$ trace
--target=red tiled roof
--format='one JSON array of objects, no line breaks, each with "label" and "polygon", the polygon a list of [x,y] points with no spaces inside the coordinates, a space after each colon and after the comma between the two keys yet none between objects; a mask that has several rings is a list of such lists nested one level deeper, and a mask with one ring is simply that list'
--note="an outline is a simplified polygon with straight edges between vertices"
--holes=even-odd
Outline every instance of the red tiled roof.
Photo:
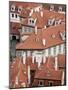
[{"label": "red tiled roof", "polygon": [[[26,42],[22,42],[16,45],[16,49],[43,49],[54,46],[65,42],[60,38],[60,34],[58,33],[66,31],[65,30],[65,26],[63,23],[62,25],[52,26],[46,29],[40,30],[38,30],[38,34],[36,36],[34,33],[29,37],[24,41]],[[46,41],[46,45],[44,46],[43,47],[42,41],[43,37]],[[53,33],[55,36],[55,38],[52,38]]]},{"label": "red tiled roof", "polygon": [[35,74],[35,78],[40,79],[44,79],[57,80],[61,80],[62,76],[62,71],[57,70],[59,71],[52,70],[48,70],[42,71],[44,70],[38,70]]},{"label": "red tiled roof", "polygon": [[30,8],[30,9],[38,6],[42,5],[42,4],[30,2],[22,2],[14,1],[10,1],[10,5],[12,5],[12,4],[18,7],[18,6],[22,6],[24,8]]},{"label": "red tiled roof", "polygon": [[65,59],[65,55],[58,55],[58,66],[64,68],[65,68],[65,61],[66,63]]}]

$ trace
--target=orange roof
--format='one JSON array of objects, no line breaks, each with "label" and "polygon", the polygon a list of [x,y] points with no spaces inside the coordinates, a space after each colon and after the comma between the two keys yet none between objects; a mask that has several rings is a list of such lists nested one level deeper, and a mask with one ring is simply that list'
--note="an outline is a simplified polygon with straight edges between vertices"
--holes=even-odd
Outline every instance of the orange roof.
[{"label": "orange roof", "polygon": [[36,71],[34,79],[35,78],[40,79],[44,79],[57,80],[61,80],[62,76],[62,71],[58,70],[57,71],[53,70],[46,69],[44,72],[44,70],[40,70]]},{"label": "orange roof", "polygon": [[14,1],[10,1],[10,5],[12,5],[12,4],[18,7],[18,6],[22,6],[23,8],[27,8],[31,9],[38,6],[42,5],[42,4],[31,2],[24,2]]},{"label": "orange roof", "polygon": [[65,61],[66,63],[65,59],[65,55],[58,55],[58,66],[64,68],[65,68]]},{"label": "orange roof", "polygon": [[[36,27],[40,28],[44,28],[45,24],[46,26],[48,22],[48,19],[52,19],[55,18],[55,20],[60,20],[58,19],[64,20],[65,19],[65,15],[60,13],[55,12],[51,12],[47,10],[42,9],[42,10],[38,11],[40,12],[37,12],[33,11],[33,13],[29,18],[28,15],[27,16],[28,18],[25,18],[27,19],[23,22],[20,23],[23,25],[30,26],[32,25],[28,25],[28,20],[30,18],[37,19],[35,26],[32,27],[38,26]],[[43,12],[43,17],[41,17],[41,11]],[[26,9],[26,11],[27,11],[27,10]],[[23,13],[24,13],[24,12],[23,11]]]},{"label": "orange roof", "polygon": [[[65,26],[63,23],[62,25],[52,26],[46,29],[40,30],[38,30],[38,34],[37,35],[33,34],[35,33],[31,34],[32,35],[28,37],[25,41],[25,42],[18,43],[16,46],[16,49],[43,49],[54,46],[60,44],[64,43],[64,42],[61,38],[59,33],[62,32],[66,31],[65,30]],[[46,41],[46,45],[44,46],[43,47],[42,41],[43,37]],[[55,38],[52,38],[53,33],[55,36]]]}]

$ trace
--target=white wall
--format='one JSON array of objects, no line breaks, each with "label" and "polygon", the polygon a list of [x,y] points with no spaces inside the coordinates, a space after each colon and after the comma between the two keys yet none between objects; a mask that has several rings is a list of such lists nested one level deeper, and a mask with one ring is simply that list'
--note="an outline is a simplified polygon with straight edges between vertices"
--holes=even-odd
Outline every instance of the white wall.
[{"label": "white wall", "polygon": [[[19,15],[20,14],[14,13],[10,13],[10,22],[15,22],[20,23],[20,19]],[[14,14],[14,16],[13,18],[12,15],[13,14]],[[17,19],[15,16],[17,14]]]}]

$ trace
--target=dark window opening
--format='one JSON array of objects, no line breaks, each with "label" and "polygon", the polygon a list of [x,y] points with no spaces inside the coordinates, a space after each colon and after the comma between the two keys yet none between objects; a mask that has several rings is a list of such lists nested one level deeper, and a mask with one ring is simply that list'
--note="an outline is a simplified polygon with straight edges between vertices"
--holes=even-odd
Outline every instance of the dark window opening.
[{"label": "dark window opening", "polygon": [[17,14],[15,16],[17,19]]},{"label": "dark window opening", "polygon": [[12,40],[16,40],[16,36],[12,36]]},{"label": "dark window opening", "polygon": [[33,23],[34,23],[33,19],[32,22]]},{"label": "dark window opening", "polygon": [[31,20],[30,21],[31,23]]},{"label": "dark window opening", "polygon": [[49,82],[49,86],[53,86],[53,82]]},{"label": "dark window opening", "polygon": [[14,17],[14,14],[12,14],[12,17]]}]

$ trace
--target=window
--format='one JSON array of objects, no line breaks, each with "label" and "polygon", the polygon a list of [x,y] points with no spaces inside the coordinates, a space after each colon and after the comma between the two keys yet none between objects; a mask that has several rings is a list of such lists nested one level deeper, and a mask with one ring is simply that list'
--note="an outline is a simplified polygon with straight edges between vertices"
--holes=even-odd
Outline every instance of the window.
[{"label": "window", "polygon": [[51,53],[51,48],[49,48],[48,51],[48,55],[52,54]]},{"label": "window", "polygon": [[30,21],[31,23],[31,20]]},{"label": "window", "polygon": [[62,7],[60,5],[59,10],[60,11],[62,11]]},{"label": "window", "polygon": [[59,45],[59,53],[61,53],[61,45]]},{"label": "window", "polygon": [[17,19],[17,14],[15,16]]},{"label": "window", "polygon": [[15,11],[15,5],[11,5],[11,11]]},{"label": "window", "polygon": [[49,86],[53,86],[53,81],[49,81]]},{"label": "window", "polygon": [[54,48],[54,55],[56,55],[56,45]]},{"label": "window", "polygon": [[14,17],[14,14],[12,14],[12,17]]},{"label": "window", "polygon": [[33,23],[34,23],[33,19],[32,22]]},{"label": "window", "polygon": [[39,80],[38,82],[38,86],[44,86],[44,81],[43,80]]}]

